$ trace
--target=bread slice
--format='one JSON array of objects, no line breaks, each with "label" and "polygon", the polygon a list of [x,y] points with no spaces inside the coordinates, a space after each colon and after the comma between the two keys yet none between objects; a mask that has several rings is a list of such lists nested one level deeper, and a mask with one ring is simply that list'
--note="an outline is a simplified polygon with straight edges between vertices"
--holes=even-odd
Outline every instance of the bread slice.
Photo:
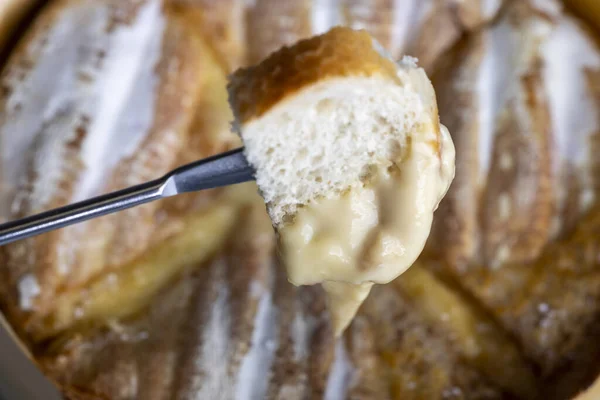
[{"label": "bread slice", "polygon": [[424,71],[416,66],[414,59],[406,58],[397,66],[367,32],[338,27],[324,34],[281,49],[256,66],[239,70],[232,77],[229,85],[230,101],[236,118],[235,127],[244,141],[246,157],[256,170],[256,180],[279,238],[279,247],[291,282],[297,285],[325,283],[324,287],[329,294],[337,334],[343,330],[367,295],[373,283],[387,283],[405,271],[420,254],[430,230],[433,212],[446,192],[454,175],[454,148],[447,131],[439,122],[434,91]]}]

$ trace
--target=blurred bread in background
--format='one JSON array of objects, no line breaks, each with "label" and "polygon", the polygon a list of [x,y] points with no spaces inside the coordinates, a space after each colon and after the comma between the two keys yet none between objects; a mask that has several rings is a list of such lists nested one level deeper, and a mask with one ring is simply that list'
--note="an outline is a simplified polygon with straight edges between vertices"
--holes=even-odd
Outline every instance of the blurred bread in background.
[{"label": "blurred bread in background", "polygon": [[21,27],[23,21],[31,12],[36,7],[48,0],[3,0],[0,4],[0,55],[4,54],[4,47],[11,42],[17,29]]}]

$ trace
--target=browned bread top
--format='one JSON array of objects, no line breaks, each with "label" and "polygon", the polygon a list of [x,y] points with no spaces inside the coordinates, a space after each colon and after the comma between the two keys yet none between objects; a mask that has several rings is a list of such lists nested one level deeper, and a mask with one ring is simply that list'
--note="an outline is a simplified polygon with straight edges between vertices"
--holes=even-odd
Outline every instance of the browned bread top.
[{"label": "browned bread top", "polygon": [[338,77],[361,76],[383,76],[392,80],[397,80],[396,67],[391,60],[383,56],[376,48],[370,35],[365,30],[357,31],[344,27],[336,27],[325,34],[301,41],[290,47],[284,47],[272,54],[257,66],[240,69],[232,75],[228,89],[240,122],[244,123],[261,116],[274,105],[304,88],[317,82]]}]

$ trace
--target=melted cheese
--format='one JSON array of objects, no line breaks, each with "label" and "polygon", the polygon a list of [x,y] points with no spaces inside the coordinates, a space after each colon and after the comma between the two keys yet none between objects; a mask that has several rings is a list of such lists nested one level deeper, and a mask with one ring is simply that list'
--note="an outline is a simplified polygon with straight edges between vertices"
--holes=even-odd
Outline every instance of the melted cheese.
[{"label": "melted cheese", "polygon": [[279,229],[280,248],[290,281],[296,285],[309,285],[322,283],[329,297],[329,304],[335,326],[335,330],[338,335],[345,329],[368,294],[373,283],[388,283],[408,269],[420,254],[430,231],[434,211],[447,191],[454,176],[454,148],[447,130],[443,127],[440,153],[428,142],[415,135],[405,157],[392,163],[377,167],[364,182],[335,197],[318,199],[299,209],[293,220]]}]

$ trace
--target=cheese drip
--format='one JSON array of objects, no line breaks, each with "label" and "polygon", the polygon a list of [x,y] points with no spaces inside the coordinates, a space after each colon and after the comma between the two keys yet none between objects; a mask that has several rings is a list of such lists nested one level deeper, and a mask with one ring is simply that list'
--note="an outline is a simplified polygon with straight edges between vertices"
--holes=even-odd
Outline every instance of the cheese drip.
[{"label": "cheese drip", "polygon": [[290,282],[296,285],[309,285],[322,283],[328,297],[336,334],[340,335],[350,322],[369,292],[374,283],[384,284],[390,282],[409,268],[415,261],[423,249],[430,232],[434,212],[449,187],[454,175],[454,149],[448,131],[442,126],[441,143],[434,144],[424,139],[432,136],[415,134],[401,157],[387,164],[380,165],[368,172],[362,182],[334,197],[317,199],[298,209],[292,221],[285,224],[279,230],[280,249],[287,269]]}]

